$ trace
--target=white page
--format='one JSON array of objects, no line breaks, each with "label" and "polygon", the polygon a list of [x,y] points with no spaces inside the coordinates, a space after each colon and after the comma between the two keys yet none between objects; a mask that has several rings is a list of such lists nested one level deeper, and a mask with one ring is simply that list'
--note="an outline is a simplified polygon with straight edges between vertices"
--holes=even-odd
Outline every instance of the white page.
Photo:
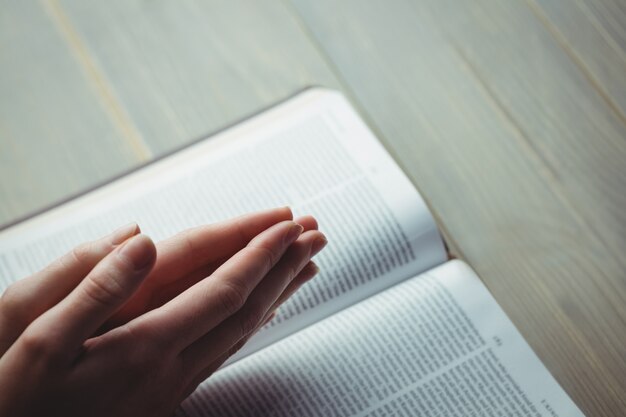
[{"label": "white page", "polygon": [[322,271],[319,277],[307,284],[282,308],[272,332],[263,332],[246,348],[253,350],[414,274],[443,262],[446,256],[436,225],[418,193],[340,93],[318,89],[306,92],[237,126],[164,159],[56,209],[23,223],[0,232],[0,292],[15,279],[33,272],[82,241],[98,237],[125,223],[136,220],[144,231],[157,241],[185,228],[272,206],[291,205],[297,214],[313,213],[329,238],[329,246],[316,260]]},{"label": "white page", "polygon": [[581,413],[545,368],[470,268],[461,261],[451,261],[422,275],[401,283],[286,338],[217,372],[183,403],[180,414],[192,417],[217,415],[227,417],[258,416],[400,416],[482,416],[583,417]]}]

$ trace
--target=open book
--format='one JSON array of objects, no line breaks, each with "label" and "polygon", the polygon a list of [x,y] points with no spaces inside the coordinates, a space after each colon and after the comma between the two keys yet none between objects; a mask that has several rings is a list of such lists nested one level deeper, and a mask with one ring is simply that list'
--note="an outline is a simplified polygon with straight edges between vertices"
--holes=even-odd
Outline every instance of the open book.
[{"label": "open book", "polygon": [[470,268],[459,260],[450,261],[434,220],[417,191],[342,95],[326,89],[310,89],[264,112],[207,139],[198,142],[36,216],[0,231],[0,291],[16,278],[30,274],[84,240],[95,238],[128,221],[137,221],[144,232],[159,240],[185,228],[272,206],[290,205],[296,214],[314,214],[329,241],[328,248],[315,259],[322,272],[281,307],[276,318],[183,403],[178,414],[194,416],[583,416],[553,379]]}]

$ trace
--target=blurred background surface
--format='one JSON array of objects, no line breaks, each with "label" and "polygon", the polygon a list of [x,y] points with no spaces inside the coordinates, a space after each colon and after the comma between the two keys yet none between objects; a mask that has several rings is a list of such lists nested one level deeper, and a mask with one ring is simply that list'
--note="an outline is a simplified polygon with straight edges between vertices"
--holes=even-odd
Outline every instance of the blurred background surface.
[{"label": "blurred background surface", "polygon": [[351,100],[428,201],[455,253],[469,261],[557,380],[587,415],[622,416],[626,411],[626,5],[623,0],[391,0],[365,1],[305,0],[169,1],[1,0],[0,5],[0,224],[11,222],[261,110],[309,85],[321,85],[341,90]]}]

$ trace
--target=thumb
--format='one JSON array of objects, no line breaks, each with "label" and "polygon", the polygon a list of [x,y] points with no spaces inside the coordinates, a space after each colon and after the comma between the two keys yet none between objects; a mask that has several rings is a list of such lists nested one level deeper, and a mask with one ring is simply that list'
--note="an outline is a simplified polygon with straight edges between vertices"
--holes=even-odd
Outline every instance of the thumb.
[{"label": "thumb", "polygon": [[104,258],[70,294],[52,309],[40,317],[41,325],[55,333],[62,340],[64,345],[70,348],[80,346],[97,331],[100,326],[132,296],[152,268],[156,258],[156,249],[152,240],[145,235],[141,234],[129,239]]},{"label": "thumb", "polygon": [[65,255],[53,262],[44,269],[14,283],[2,294],[0,305],[0,334],[2,335],[0,343],[0,357],[14,343],[25,329],[37,318],[64,299],[104,257],[129,238],[140,232],[137,223],[131,223],[100,239],[80,245]]}]

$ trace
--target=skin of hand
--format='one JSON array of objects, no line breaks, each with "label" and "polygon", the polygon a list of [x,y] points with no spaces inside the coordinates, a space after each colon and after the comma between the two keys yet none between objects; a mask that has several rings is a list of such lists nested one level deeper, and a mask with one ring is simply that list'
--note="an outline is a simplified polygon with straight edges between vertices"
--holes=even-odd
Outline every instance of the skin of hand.
[{"label": "skin of hand", "polygon": [[247,215],[220,223],[190,229],[156,245],[134,225],[123,227],[107,237],[79,246],[41,271],[15,283],[5,291],[0,299],[0,415],[23,416],[168,416],[202,381],[208,377],[261,326],[271,319],[276,308],[318,271],[310,259],[326,245],[326,238],[317,229],[317,221],[309,216],[293,220],[290,208],[279,208]]}]

